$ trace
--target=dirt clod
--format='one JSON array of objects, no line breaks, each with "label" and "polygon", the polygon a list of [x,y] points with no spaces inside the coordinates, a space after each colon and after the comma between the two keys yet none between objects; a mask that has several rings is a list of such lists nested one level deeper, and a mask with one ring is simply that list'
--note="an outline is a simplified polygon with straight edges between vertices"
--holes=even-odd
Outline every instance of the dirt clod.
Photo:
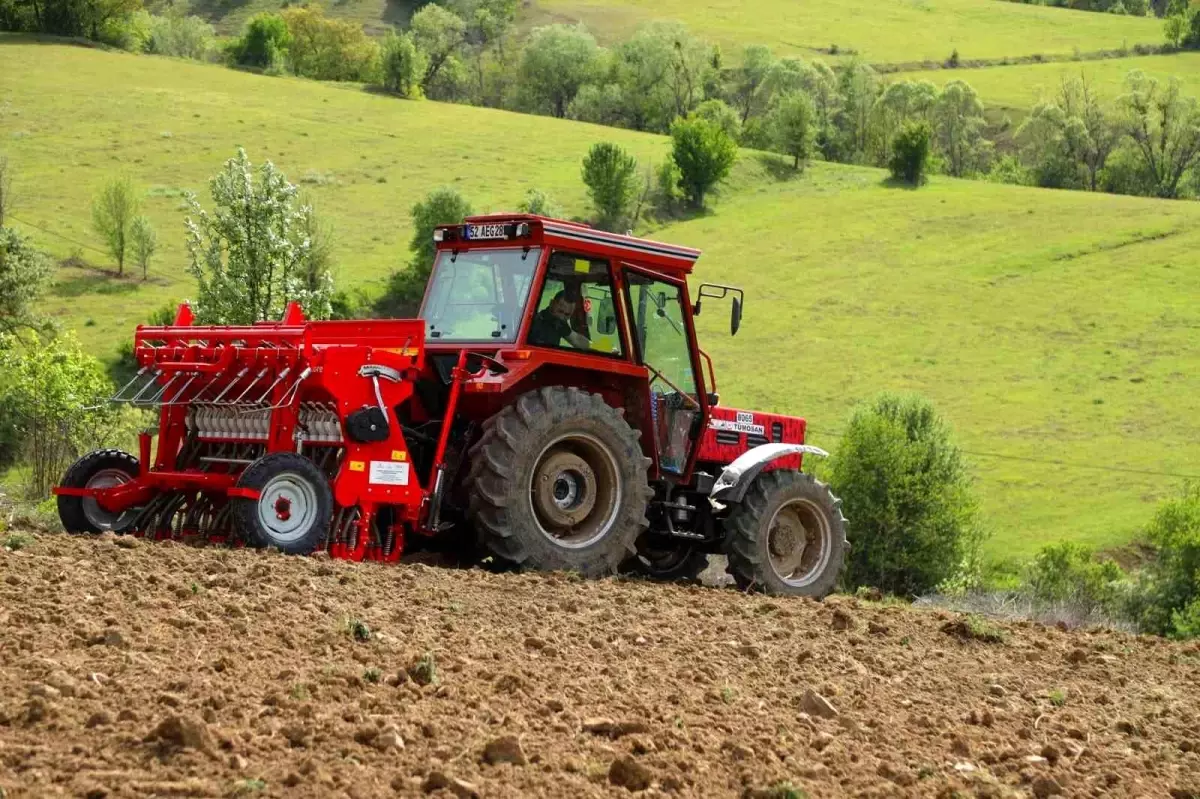
[{"label": "dirt clod", "polygon": [[485,763],[492,765],[507,763],[523,766],[527,764],[527,760],[519,739],[515,736],[504,736],[488,742],[484,748],[482,758]]},{"label": "dirt clod", "polygon": [[212,739],[203,721],[192,717],[172,715],[164,718],[144,739],[149,742],[156,741],[166,746],[207,752],[212,750]]},{"label": "dirt clod", "polygon": [[1045,799],[1049,797],[1060,795],[1064,793],[1063,787],[1054,777],[1047,775],[1039,775],[1033,782],[1031,788],[1034,796],[1038,799]]},{"label": "dirt clod", "polygon": [[807,688],[801,699],[801,709],[806,713],[824,718],[834,718],[838,716],[838,712],[830,702],[820,694]]},{"label": "dirt clod", "polygon": [[649,769],[630,756],[624,756],[613,761],[608,772],[609,782],[617,786],[625,788],[630,791],[640,791],[649,788],[652,782],[652,774]]}]

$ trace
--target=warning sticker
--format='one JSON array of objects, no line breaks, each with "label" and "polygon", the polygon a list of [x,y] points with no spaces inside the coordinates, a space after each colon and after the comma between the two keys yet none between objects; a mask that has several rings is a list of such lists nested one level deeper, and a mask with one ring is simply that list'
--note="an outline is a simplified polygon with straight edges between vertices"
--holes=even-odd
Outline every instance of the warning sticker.
[{"label": "warning sticker", "polygon": [[405,462],[381,461],[370,461],[369,482],[373,484],[394,485],[407,485],[409,481],[409,463]]}]

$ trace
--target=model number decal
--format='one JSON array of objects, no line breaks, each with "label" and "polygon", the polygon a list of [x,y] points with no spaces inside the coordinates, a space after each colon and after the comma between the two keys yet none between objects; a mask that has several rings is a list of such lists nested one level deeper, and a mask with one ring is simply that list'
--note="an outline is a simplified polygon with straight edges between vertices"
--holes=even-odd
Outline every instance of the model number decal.
[{"label": "model number decal", "polygon": [[409,473],[410,465],[406,462],[380,461],[370,461],[369,483],[387,485],[407,485],[409,481]]},{"label": "model number decal", "polygon": [[738,413],[738,421],[733,421],[714,418],[710,420],[709,427],[714,430],[733,431],[755,435],[765,435],[765,427],[762,425],[754,424],[750,421],[743,421],[741,417],[745,416],[753,418],[751,414],[744,414]]}]

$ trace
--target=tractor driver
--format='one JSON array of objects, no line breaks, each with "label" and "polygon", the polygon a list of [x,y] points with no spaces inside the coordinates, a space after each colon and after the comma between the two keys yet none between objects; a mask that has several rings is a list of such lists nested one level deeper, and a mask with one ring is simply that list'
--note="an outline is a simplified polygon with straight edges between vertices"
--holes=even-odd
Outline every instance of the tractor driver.
[{"label": "tractor driver", "polygon": [[573,347],[579,349],[590,349],[591,344],[587,337],[571,328],[570,321],[576,309],[576,300],[562,290],[555,295],[548,306],[533,316],[527,339],[529,344],[539,346],[561,347],[564,339]]}]

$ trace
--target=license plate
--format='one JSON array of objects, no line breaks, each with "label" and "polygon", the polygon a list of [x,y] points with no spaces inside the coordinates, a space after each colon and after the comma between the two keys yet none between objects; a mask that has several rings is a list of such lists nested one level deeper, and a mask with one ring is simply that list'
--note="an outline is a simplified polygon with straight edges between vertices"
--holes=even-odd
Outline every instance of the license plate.
[{"label": "license plate", "polygon": [[491,239],[500,239],[507,238],[507,225],[503,224],[481,224],[479,225],[468,225],[466,238],[470,240]]}]

